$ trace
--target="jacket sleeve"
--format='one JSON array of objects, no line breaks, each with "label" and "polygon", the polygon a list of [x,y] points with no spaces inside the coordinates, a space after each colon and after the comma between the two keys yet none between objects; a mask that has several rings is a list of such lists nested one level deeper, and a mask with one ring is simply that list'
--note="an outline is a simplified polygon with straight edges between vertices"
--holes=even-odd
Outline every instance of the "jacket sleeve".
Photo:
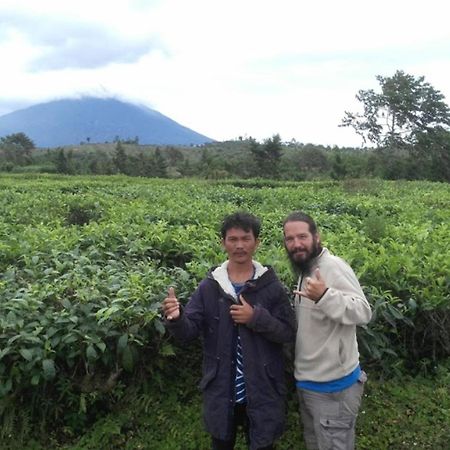
[{"label": "jacket sleeve", "polygon": [[164,319],[164,324],[168,330],[174,337],[178,341],[186,343],[192,341],[200,335],[203,327],[204,317],[204,305],[202,297],[202,293],[201,284],[192,295],[185,307],[180,309],[180,315],[178,319],[170,321]]},{"label": "jacket sleeve", "polygon": [[350,266],[344,260],[334,260],[331,264],[327,264],[322,273],[322,268],[320,268],[321,274],[324,279],[328,289],[321,299],[317,303],[327,317],[334,321],[346,325],[365,325],[371,320],[371,308],[363,292],[356,276]]},{"label": "jacket sleeve", "polygon": [[254,313],[252,319],[246,326],[253,331],[259,333],[269,340],[276,343],[287,343],[295,340],[296,330],[296,323],[294,311],[291,305],[286,291],[281,284],[280,284],[274,299],[272,301],[274,306],[270,311],[266,308],[257,304],[254,308]]}]

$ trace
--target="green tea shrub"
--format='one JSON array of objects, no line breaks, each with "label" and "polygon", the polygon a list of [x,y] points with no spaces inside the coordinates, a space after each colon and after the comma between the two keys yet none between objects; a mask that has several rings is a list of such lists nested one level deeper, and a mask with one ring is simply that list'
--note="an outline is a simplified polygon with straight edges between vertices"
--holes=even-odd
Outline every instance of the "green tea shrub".
[{"label": "green tea shrub", "polygon": [[[271,182],[267,180],[230,180],[219,183],[212,181],[137,179],[123,176],[99,177],[68,177],[56,175],[5,174],[0,179],[0,414],[4,424],[3,435],[18,433],[25,439],[51,427],[60,431],[60,440],[70,439],[104,416],[129,395],[130,386],[139,385],[148,377],[158,386],[180,375],[180,369],[169,371],[172,357],[184,353],[166,334],[159,315],[159,308],[169,286],[173,286],[183,304],[210,268],[222,262],[225,257],[218,233],[219,224],[224,215],[239,209],[249,210],[262,218],[263,227],[257,259],[273,266],[290,290],[295,283],[283,246],[281,224],[287,214],[301,208],[317,220],[325,244],[331,251],[347,260],[358,276],[374,311],[373,322],[359,332],[363,362],[372,372],[377,371],[387,377],[397,374],[434,374],[442,361],[449,357],[449,259],[450,187],[446,184],[419,182],[354,182],[351,190],[340,182]],[[198,372],[198,368],[185,365],[184,377]]]}]

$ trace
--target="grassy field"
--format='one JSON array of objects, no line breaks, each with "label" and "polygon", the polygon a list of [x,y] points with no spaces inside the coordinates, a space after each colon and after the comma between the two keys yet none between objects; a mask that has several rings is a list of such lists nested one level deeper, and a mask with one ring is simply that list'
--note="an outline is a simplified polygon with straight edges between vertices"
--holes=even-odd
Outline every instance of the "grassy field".
[{"label": "grassy field", "polygon": [[[412,448],[435,450],[449,449],[448,437],[450,430],[450,407],[449,376],[445,376],[437,382],[424,379],[408,380],[397,380],[382,382],[373,380],[368,383],[358,425],[357,449],[377,449],[408,450]],[[192,431],[194,419],[196,423],[201,423],[199,400],[195,397],[191,407],[184,408],[182,401],[176,406],[170,402],[162,403],[155,416],[150,415],[142,429],[140,426],[134,445],[131,440],[125,439],[124,448],[135,449],[143,448],[168,449],[208,449],[209,439],[202,433]],[[304,450],[295,394],[289,403],[287,431],[277,445],[278,450]],[[159,431],[155,434],[155,423],[160,424]],[[241,441],[240,450],[246,448]]]},{"label": "grassy field", "polygon": [[[195,390],[178,379],[173,381],[161,391],[149,386],[150,392],[145,393],[142,389],[130,390],[121,403],[117,404],[113,412],[92,424],[92,428],[80,437],[72,436],[70,444],[50,439],[43,443],[23,443],[15,447],[4,446],[0,448],[19,450],[99,450],[157,450],[209,450],[209,437],[203,430],[202,425],[200,396]],[[376,374],[372,374],[368,381],[357,425],[357,450],[408,450],[412,449],[429,450],[449,450],[448,438],[450,430],[450,374],[443,368],[439,376],[433,379],[420,377],[413,379],[407,377],[385,381],[375,379]],[[288,407],[288,418],[286,432],[276,446],[278,450],[304,450],[295,393],[291,391]],[[245,450],[241,439],[235,450]]]}]

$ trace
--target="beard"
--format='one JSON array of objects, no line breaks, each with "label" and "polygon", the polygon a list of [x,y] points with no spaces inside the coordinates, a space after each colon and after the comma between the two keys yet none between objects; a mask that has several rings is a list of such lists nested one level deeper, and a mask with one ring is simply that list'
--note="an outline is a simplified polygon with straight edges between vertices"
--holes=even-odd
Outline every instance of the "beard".
[{"label": "beard", "polygon": [[317,238],[314,238],[311,248],[307,249],[302,247],[301,251],[304,253],[299,253],[298,247],[290,251],[286,249],[292,268],[296,274],[305,273],[310,272],[311,264],[312,260],[320,254],[322,250],[322,247]]}]

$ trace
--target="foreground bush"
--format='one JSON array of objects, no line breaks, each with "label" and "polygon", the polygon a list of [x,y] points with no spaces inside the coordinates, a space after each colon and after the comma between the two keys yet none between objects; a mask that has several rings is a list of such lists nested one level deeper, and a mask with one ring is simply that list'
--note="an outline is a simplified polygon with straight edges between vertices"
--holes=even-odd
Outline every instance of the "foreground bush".
[{"label": "foreground bush", "polygon": [[[201,413],[201,399],[194,382],[195,377],[189,378],[171,376],[170,382],[166,379],[161,389],[149,379],[138,387],[128,389],[122,401],[116,404],[112,412],[96,422],[83,436],[71,436],[71,442],[63,443],[55,434],[30,441],[20,441],[17,436],[3,441],[2,450],[151,450],[209,450],[210,439],[203,429]],[[415,448],[422,450],[448,450],[449,418],[450,414],[449,369],[448,364],[432,379],[403,377],[382,381],[370,373],[357,425],[357,449],[362,450],[408,450]],[[277,450],[305,450],[304,446],[296,396],[293,388],[289,395],[287,429],[277,445]],[[190,370],[195,369],[185,356],[171,362],[167,367],[181,375],[180,368],[186,363]],[[236,450],[246,449],[241,438]],[[191,349],[194,356],[200,354],[199,349]]]}]

